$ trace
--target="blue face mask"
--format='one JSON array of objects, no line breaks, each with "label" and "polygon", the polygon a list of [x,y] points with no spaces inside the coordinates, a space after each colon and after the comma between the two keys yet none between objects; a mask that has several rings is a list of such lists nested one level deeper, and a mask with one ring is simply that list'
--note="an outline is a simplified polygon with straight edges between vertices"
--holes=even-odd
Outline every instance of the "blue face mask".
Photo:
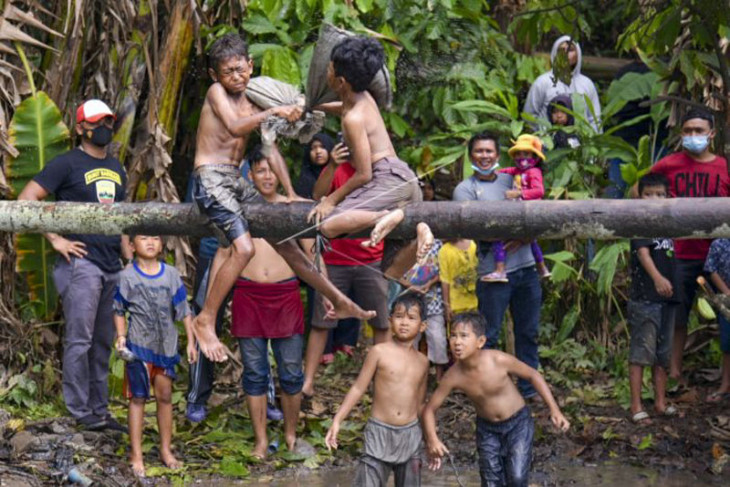
[{"label": "blue face mask", "polygon": [[709,145],[709,135],[697,135],[693,136],[682,136],[682,144],[683,148],[690,152],[695,154],[699,154],[705,151]]},{"label": "blue face mask", "polygon": [[495,163],[492,167],[488,169],[484,169],[480,168],[474,164],[471,165],[472,168],[474,172],[479,174],[483,176],[489,176],[493,174],[499,167],[499,163]]}]

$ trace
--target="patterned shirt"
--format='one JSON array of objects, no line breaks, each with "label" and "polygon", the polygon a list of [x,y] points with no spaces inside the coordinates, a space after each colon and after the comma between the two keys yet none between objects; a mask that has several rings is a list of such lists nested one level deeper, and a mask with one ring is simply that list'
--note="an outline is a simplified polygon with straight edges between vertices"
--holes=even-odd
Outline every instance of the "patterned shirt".
[{"label": "patterned shirt", "polygon": [[[415,286],[421,286],[431,281],[434,277],[439,276],[439,266],[438,255],[443,243],[436,238],[423,266],[414,265],[405,275],[404,279]],[[442,291],[440,283],[435,283],[424,296],[424,300],[426,307],[426,312],[427,316],[440,315],[444,313],[444,309]]]},{"label": "patterned shirt", "polygon": [[179,362],[178,347],[178,333],[173,321],[181,321],[191,313],[188,306],[186,290],[177,269],[160,262],[160,271],[154,275],[148,275],[141,270],[135,261],[133,265],[123,270],[120,275],[120,280],[114,300],[114,313],[120,316],[127,314],[128,329],[126,345],[135,356],[141,360],[163,368],[174,377],[174,367]]},{"label": "patterned shirt", "polygon": [[705,272],[717,272],[718,274],[726,284],[730,286],[730,239],[717,239],[712,242],[704,267]]}]

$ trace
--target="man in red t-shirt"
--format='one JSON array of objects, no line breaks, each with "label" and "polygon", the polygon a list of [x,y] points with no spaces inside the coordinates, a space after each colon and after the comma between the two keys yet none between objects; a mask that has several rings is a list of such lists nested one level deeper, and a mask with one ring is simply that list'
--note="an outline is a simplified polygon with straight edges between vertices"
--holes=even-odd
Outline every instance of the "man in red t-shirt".
[{"label": "man in red t-shirt", "polygon": [[[323,258],[326,265],[329,279],[337,288],[365,309],[375,310],[377,314],[369,323],[373,327],[375,344],[389,340],[389,330],[387,302],[388,283],[380,270],[380,262],[383,257],[384,241],[374,247],[363,247],[361,243],[370,239],[366,238],[346,239],[333,239],[330,243],[332,251],[324,253]],[[314,302],[314,312],[306,352],[303,393],[308,396],[314,393],[314,378],[327,342],[328,333],[337,326],[338,320],[325,318],[325,311],[320,294],[317,292]],[[341,162],[335,155],[336,147],[332,158],[320,175],[313,192],[315,198],[331,193],[343,185],[355,172],[355,168],[348,162]],[[347,149],[340,146],[340,153],[347,155]]]},{"label": "man in red t-shirt", "polygon": [[[660,160],[651,168],[651,172],[665,175],[670,182],[669,191],[671,197],[681,198],[704,197],[725,197],[730,195],[730,178],[726,159],[710,152],[710,143],[715,134],[713,116],[706,110],[692,109],[683,117],[681,130],[683,151],[672,154]],[[703,273],[703,267],[712,239],[679,240],[674,241],[675,260],[675,282],[679,288],[674,292],[681,302],[676,315],[673,347],[670,368],[670,377],[680,380],[682,369],[682,358],[687,335],[687,323],[697,288],[696,278]]]}]

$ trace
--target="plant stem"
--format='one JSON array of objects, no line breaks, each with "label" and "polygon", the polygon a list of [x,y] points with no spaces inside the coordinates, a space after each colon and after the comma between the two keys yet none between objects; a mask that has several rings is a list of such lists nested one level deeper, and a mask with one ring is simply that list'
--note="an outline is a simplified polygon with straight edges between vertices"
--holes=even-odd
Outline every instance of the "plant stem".
[{"label": "plant stem", "polygon": [[36,94],[36,88],[34,83],[32,70],[24,51],[20,43],[16,41],[14,44],[26,72],[27,79],[28,79],[31,91],[33,98]]}]

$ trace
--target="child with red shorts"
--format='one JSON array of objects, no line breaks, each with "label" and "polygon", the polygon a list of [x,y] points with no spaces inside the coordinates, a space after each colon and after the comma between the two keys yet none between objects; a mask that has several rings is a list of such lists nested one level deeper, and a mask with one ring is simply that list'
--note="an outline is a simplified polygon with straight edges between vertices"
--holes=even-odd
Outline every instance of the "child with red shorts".
[{"label": "child with red shorts", "polygon": [[124,391],[130,402],[128,417],[130,444],[130,462],[133,472],[142,478],[145,473],[142,451],[142,437],[145,404],[153,390],[156,399],[161,461],[169,468],[180,468],[183,464],[175,458],[171,450],[172,424],[172,381],[176,378],[175,367],[179,361],[178,348],[178,333],[173,321],[184,321],[187,338],[187,356],[190,363],[196,360],[196,348],[186,290],[176,269],[160,261],[159,257],[162,251],[162,239],[158,236],[132,235],[129,240],[136,256],[133,263],[121,272],[119,285],[114,298],[114,322],[117,334],[116,350],[128,360],[125,368]]}]

